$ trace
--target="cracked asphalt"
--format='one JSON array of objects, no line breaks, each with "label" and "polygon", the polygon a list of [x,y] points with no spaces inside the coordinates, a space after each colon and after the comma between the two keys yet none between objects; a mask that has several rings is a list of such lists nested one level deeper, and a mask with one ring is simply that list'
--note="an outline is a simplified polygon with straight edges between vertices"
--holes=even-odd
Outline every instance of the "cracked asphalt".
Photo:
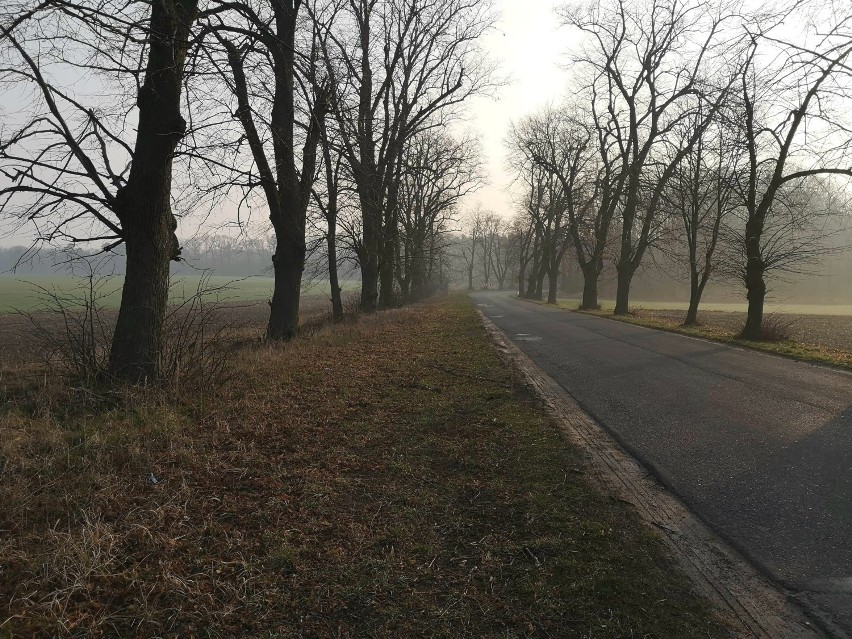
[{"label": "cracked asphalt", "polygon": [[852,374],[828,368],[518,300],[507,293],[475,293],[473,302],[511,339],[699,517],[785,588],[835,636],[852,636]]}]

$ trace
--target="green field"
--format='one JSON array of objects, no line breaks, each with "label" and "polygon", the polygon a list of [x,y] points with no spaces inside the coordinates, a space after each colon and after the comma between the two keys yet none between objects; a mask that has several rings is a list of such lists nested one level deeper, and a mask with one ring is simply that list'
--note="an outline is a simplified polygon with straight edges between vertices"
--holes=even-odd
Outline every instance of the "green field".
[{"label": "green field", "polygon": [[[832,305],[807,304],[774,303],[768,302],[765,307],[765,312],[770,313],[804,315],[813,315],[852,316],[852,305],[844,305],[840,304]],[[688,311],[688,302],[665,302],[636,300],[630,303],[631,310],[645,309],[650,310],[667,310]],[[746,312],[748,307],[746,302],[738,303],[714,303],[709,302],[701,304],[700,311],[736,312]],[[581,299],[558,299],[559,306],[571,309],[578,308]],[[600,300],[602,310],[613,310],[615,306],[615,300]]]},{"label": "green field", "polygon": [[[55,292],[70,300],[84,298],[88,283],[86,279],[67,276],[0,276],[0,313],[19,311],[30,312],[46,307],[44,289]],[[247,302],[268,300],[272,295],[273,279],[265,277],[238,278],[217,276],[208,278],[205,288],[212,291],[208,298],[232,302]],[[111,277],[103,279],[98,288],[102,308],[118,308],[120,295],[123,277]],[[173,279],[171,300],[180,301],[196,293],[202,278],[198,276],[180,276]],[[330,288],[327,282],[318,282],[305,285],[305,295],[329,295]],[[357,290],[358,282],[343,282],[344,291]]]}]

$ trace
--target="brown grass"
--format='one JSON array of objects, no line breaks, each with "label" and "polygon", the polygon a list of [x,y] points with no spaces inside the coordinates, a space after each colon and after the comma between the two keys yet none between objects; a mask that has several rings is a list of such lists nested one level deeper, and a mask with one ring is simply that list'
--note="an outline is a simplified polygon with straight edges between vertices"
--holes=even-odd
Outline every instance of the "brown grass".
[{"label": "brown grass", "polygon": [[288,345],[254,345],[238,352],[232,385],[214,394],[174,397],[155,391],[95,397],[51,383],[6,397],[0,419],[0,634],[11,637],[526,637],[723,636],[725,631],[665,558],[660,543],[637,523],[629,508],[592,488],[584,479],[584,461],[548,419],[536,400],[517,387],[492,350],[468,300],[457,297],[448,302],[379,314],[357,323],[321,329]]},{"label": "brown grass", "polygon": [[769,322],[764,340],[744,340],[740,335],[745,314],[741,313],[717,312],[699,314],[699,325],[687,326],[682,325],[683,313],[678,311],[650,310],[639,308],[624,316],[616,316],[610,311],[578,311],[568,308],[575,311],[646,327],[707,339],[802,361],[828,365],[852,370],[852,347],[845,332],[849,324],[849,318],[841,316],[784,316],[768,315]]}]

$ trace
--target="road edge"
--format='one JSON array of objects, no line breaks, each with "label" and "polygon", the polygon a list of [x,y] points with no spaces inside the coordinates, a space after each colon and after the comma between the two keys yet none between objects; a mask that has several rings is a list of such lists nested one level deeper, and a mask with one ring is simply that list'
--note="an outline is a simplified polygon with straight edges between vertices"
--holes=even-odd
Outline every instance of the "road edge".
[{"label": "road edge", "polygon": [[689,334],[681,331],[677,327],[657,326],[650,326],[631,321],[620,316],[604,315],[578,309],[574,309],[551,305],[546,302],[513,297],[522,301],[566,312],[617,322],[639,328],[676,335],[689,339],[715,344],[721,344],[733,349],[794,361],[805,365],[825,368],[852,376],[852,366],[813,358],[799,356],[765,349],[746,343],[707,336]]},{"label": "road edge", "polygon": [[589,415],[581,408],[574,398],[508,339],[500,329],[481,311],[477,311],[491,342],[502,359],[521,379],[523,383],[540,397],[559,426],[587,457],[593,480],[633,507],[644,523],[657,531],[679,566],[691,580],[698,594],[712,601],[727,618],[739,636],[764,639],[828,637],[791,598],[791,594],[770,581],[732,547],[719,537],[686,508],[684,504],[663,486]]}]

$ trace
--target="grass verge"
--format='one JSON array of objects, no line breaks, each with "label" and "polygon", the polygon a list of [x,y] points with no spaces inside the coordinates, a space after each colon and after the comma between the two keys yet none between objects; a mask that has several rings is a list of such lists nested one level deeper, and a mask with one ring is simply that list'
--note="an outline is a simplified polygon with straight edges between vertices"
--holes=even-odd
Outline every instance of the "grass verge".
[{"label": "grass verge", "polygon": [[563,309],[655,329],[706,339],[807,362],[830,365],[845,369],[852,370],[852,355],[849,351],[816,344],[807,344],[790,339],[776,342],[747,340],[738,337],[736,332],[709,325],[685,326],[675,320],[645,315],[640,308],[627,315],[616,316],[611,309],[595,310],[579,310],[576,303],[560,300],[556,306]]},{"label": "grass verge", "polygon": [[326,328],[286,346],[255,346],[237,354],[235,382],[214,396],[177,399],[157,395],[91,400],[50,388],[4,402],[0,422],[0,636],[245,637],[718,637],[728,632],[666,557],[661,542],[640,524],[628,506],[600,492],[586,480],[583,456],[570,446],[535,398],[517,386],[494,352],[467,297],[455,297],[441,303],[379,314],[352,325]]}]

